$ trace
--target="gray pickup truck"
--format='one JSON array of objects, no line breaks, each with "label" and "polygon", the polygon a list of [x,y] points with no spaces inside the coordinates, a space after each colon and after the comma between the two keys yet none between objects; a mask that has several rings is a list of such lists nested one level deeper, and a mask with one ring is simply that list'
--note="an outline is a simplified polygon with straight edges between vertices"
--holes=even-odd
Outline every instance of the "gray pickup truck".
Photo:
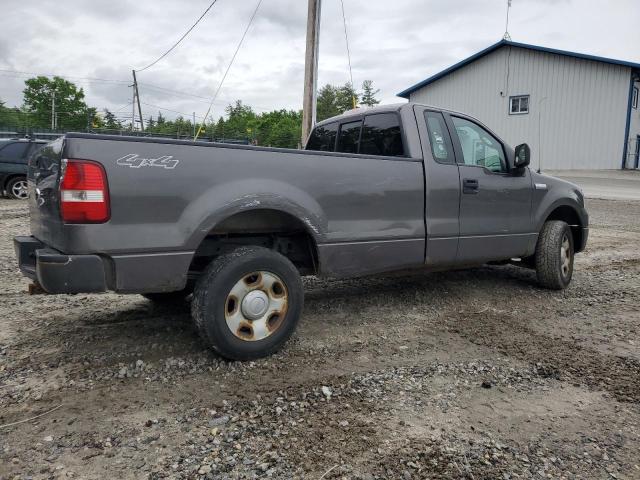
[{"label": "gray pickup truck", "polygon": [[29,175],[31,236],[15,237],[15,248],[21,271],[51,294],[110,291],[143,294],[154,301],[183,302],[190,294],[193,320],[203,339],[221,355],[233,359],[249,359],[268,355],[282,346],[294,331],[303,307],[302,274],[341,278],[412,269],[443,269],[508,262],[536,269],[539,284],[551,289],[565,289],[572,277],[574,253],[584,250],[588,234],[588,217],[579,187],[529,170],[529,146],[509,147],[480,122],[466,115],[411,103],[358,110],[318,123],[303,150],[72,133],[51,143],[29,160]]}]

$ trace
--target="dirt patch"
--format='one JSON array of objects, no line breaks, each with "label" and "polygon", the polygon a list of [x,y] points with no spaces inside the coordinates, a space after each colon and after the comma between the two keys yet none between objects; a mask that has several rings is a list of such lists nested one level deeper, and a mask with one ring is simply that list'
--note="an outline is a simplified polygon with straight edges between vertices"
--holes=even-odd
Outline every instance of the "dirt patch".
[{"label": "dirt patch", "polygon": [[495,267],[403,277],[391,276],[342,281],[305,278],[306,307],[298,332],[282,352],[261,361],[242,363],[224,361],[203,346],[190,323],[188,305],[161,308],[137,295],[27,296],[27,281],[17,272],[11,238],[29,232],[25,203],[0,200],[0,424],[18,422],[63,406],[35,420],[0,429],[0,478],[170,478],[174,479],[263,478],[385,479],[640,478],[640,358],[638,301],[640,286],[640,202],[590,201],[588,206],[593,224],[587,251],[577,257],[574,280],[568,291],[554,292],[538,289],[533,272],[513,267]]}]

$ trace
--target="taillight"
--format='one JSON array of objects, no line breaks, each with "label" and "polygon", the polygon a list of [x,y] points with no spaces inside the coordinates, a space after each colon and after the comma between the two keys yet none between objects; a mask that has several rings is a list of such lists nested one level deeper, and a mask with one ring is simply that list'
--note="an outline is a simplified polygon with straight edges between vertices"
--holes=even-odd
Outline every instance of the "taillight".
[{"label": "taillight", "polygon": [[62,180],[60,186],[60,195],[61,215],[64,223],[104,223],[110,219],[109,194],[106,173],[101,165],[92,161],[68,159],[64,168]]}]

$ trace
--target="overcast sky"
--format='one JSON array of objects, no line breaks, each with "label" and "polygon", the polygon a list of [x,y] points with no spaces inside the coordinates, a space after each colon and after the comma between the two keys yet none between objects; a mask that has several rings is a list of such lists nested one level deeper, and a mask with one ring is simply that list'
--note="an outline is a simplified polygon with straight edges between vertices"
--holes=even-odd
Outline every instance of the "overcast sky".
[{"label": "overcast sky", "polygon": [[[2,17],[0,21],[0,99],[12,106],[21,104],[24,76],[6,70],[117,80],[121,82],[103,82],[71,79],[84,88],[89,105],[130,114],[131,90],[128,86],[132,68],[140,68],[156,59],[183,34],[209,4],[211,0],[170,1],[166,0],[2,0]],[[504,32],[506,0],[344,0],[352,60],[354,84],[359,85],[366,79],[373,80],[384,103],[398,101],[394,94],[499,40]],[[229,102],[239,98],[259,111],[280,108],[301,108],[307,0],[264,0],[223,87],[212,115],[218,117]],[[187,95],[212,96],[258,0],[219,0],[200,24],[172,53],[155,66],[139,74],[144,116],[157,115],[158,107],[201,116],[206,112],[208,101]],[[640,0],[513,0],[509,30],[514,41],[640,62]],[[322,0],[319,83],[341,84],[348,80],[347,58],[339,0]],[[187,93],[183,96],[151,87],[147,84]],[[162,111],[166,117],[175,117],[174,112]]]}]

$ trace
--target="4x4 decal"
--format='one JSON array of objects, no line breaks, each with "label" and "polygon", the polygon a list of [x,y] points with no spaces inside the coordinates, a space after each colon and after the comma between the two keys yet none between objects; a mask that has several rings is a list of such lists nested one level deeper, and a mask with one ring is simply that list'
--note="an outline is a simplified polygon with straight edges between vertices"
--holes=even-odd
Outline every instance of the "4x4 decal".
[{"label": "4x4 decal", "polygon": [[136,154],[129,154],[117,159],[117,164],[123,166],[127,166],[131,168],[138,168],[151,166],[155,167],[159,167],[167,169],[173,169],[179,164],[179,160],[173,158],[173,156],[163,156],[156,158],[143,158]]}]

